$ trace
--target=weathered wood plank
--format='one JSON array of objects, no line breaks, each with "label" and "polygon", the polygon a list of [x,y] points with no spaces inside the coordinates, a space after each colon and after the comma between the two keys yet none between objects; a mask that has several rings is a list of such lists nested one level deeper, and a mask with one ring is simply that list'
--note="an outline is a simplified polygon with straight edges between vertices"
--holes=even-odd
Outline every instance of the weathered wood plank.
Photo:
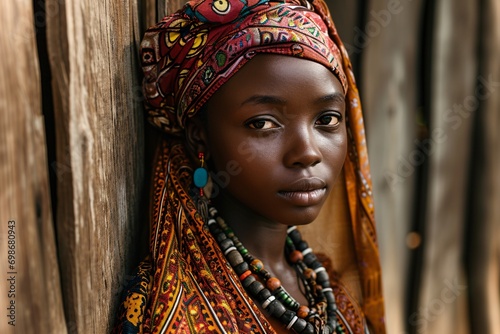
[{"label": "weathered wood plank", "polygon": [[53,79],[57,148],[57,160],[52,164],[58,173],[57,191],[58,195],[57,227],[62,283],[68,328],[71,333],[107,333],[115,318],[118,294],[126,281],[126,276],[142,257],[139,239],[141,226],[148,228],[146,211],[141,209],[141,197],[143,182],[143,161],[144,141],[141,93],[138,71],[138,45],[142,34],[140,24],[143,13],[139,1],[81,0],[77,1],[47,0],[49,54]]},{"label": "weathered wood plank", "polygon": [[469,0],[456,1],[442,0],[437,2],[435,34],[433,42],[432,85],[431,123],[430,133],[434,134],[440,132],[439,136],[432,136],[432,154],[428,154],[430,159],[429,170],[425,237],[425,242],[420,299],[417,316],[412,319],[417,332],[452,334],[470,333],[468,329],[467,294],[468,285],[464,277],[463,256],[463,245],[466,217],[464,208],[468,205],[467,195],[472,137],[472,123],[466,114],[472,112],[470,101],[474,96],[477,80],[478,62],[476,48],[478,41],[478,9],[477,2]]},{"label": "weathered wood plank", "polygon": [[403,333],[405,328],[405,316],[407,264],[409,258],[405,238],[411,227],[412,208],[414,195],[415,170],[406,170],[404,164],[408,157],[414,150],[414,141],[417,136],[417,124],[419,81],[419,60],[417,56],[419,48],[421,25],[420,19],[424,1],[405,1],[397,2],[382,0],[370,1],[365,24],[354,31],[353,50],[363,54],[362,83],[361,92],[365,115],[368,148],[370,156],[377,227],[382,266],[384,294],[386,305],[387,333]]},{"label": "weathered wood plank", "polygon": [[[65,333],[65,324],[59,279],[59,275],[51,207],[45,141],[44,119],[41,110],[41,98],[40,75],[36,50],[34,17],[32,1],[22,0],[13,2],[4,3],[0,12],[2,31],[0,35],[0,70],[0,157],[2,161],[0,172],[0,183],[2,187],[0,194],[0,306],[1,310],[0,333]],[[8,264],[8,245],[13,256]],[[15,327],[8,324],[10,320]],[[5,315],[12,315],[11,319]],[[11,311],[8,307],[16,309]]]},{"label": "weathered wood plank", "polygon": [[[186,2],[187,1],[179,0],[169,0],[171,1],[163,0],[167,3],[166,7],[167,9],[167,13],[169,14],[174,12],[181,8]],[[158,13],[161,14],[161,12]]]},{"label": "weathered wood plank", "polygon": [[468,292],[470,306],[471,326],[478,333],[500,333],[500,206],[500,155],[498,151],[500,144],[500,64],[497,59],[500,52],[500,3],[494,0],[482,1],[480,39],[481,37],[481,64],[479,73],[480,81],[476,96],[480,105],[476,115],[479,120],[475,135],[479,137],[473,148],[474,166],[472,187],[470,195],[473,208],[467,238],[469,243],[466,253],[469,284],[470,288]]},{"label": "weathered wood plank", "polygon": [[[181,8],[186,2],[182,0],[156,0],[156,5],[153,10],[155,11],[149,10],[147,14],[149,19],[155,17],[154,21],[149,21],[149,26],[153,25],[159,21],[165,16],[174,12]],[[154,7],[148,4],[152,9]]]}]

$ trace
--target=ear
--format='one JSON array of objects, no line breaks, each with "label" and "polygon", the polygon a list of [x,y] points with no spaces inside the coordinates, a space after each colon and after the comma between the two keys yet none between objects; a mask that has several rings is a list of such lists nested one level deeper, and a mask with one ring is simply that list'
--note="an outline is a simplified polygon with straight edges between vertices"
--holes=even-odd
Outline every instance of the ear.
[{"label": "ear", "polygon": [[190,119],[186,122],[185,135],[188,152],[193,160],[194,161],[198,161],[198,154],[202,151],[205,155],[205,160],[208,160],[210,156],[208,149],[208,140],[206,126],[203,122],[203,117],[196,115]]}]

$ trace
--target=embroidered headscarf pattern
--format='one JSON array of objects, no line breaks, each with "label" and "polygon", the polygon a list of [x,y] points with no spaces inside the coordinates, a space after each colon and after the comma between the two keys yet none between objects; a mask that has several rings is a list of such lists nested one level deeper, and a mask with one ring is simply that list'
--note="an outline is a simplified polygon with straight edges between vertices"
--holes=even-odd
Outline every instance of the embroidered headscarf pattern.
[{"label": "embroidered headscarf pattern", "polygon": [[164,19],[146,32],[141,47],[144,76],[144,92],[150,121],[166,132],[172,134],[181,134],[187,117],[192,116],[206,103],[216,90],[230,78],[237,70],[258,53],[273,53],[301,57],[321,63],[333,71],[347,91],[347,79],[338,60],[341,58],[340,51],[328,36],[327,28],[319,15],[301,5],[299,1],[286,3],[257,0],[218,0],[216,1],[191,1],[180,11]]}]

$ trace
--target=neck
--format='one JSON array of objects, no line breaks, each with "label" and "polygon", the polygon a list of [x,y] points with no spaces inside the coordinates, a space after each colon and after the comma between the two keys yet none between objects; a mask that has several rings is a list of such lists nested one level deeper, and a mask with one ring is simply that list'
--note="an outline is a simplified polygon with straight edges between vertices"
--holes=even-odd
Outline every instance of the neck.
[{"label": "neck", "polygon": [[233,197],[223,191],[214,201],[215,205],[221,216],[232,229],[238,238],[253,256],[260,259],[270,271],[280,271],[286,263],[284,252],[284,247],[287,234],[287,226],[281,223],[268,220],[244,205]]},{"label": "neck", "polygon": [[308,302],[299,287],[295,270],[287,261],[284,252],[288,226],[284,224],[267,219],[247,207],[230,195],[221,193],[213,202],[220,216],[232,229],[238,239],[250,253],[252,255],[263,263],[265,268],[272,276],[276,277],[280,280],[283,287],[302,305],[307,305]]}]

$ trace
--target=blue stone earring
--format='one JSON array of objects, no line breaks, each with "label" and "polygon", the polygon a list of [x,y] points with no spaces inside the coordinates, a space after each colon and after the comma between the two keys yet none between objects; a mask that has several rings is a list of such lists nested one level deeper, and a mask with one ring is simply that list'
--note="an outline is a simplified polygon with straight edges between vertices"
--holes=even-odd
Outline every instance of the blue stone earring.
[{"label": "blue stone earring", "polygon": [[203,188],[207,185],[208,179],[208,172],[204,165],[205,165],[204,157],[204,153],[200,152],[198,156],[200,160],[200,167],[199,167],[195,170],[193,175],[193,179],[195,186],[199,188],[200,194],[200,196],[204,197],[204,192]]}]

